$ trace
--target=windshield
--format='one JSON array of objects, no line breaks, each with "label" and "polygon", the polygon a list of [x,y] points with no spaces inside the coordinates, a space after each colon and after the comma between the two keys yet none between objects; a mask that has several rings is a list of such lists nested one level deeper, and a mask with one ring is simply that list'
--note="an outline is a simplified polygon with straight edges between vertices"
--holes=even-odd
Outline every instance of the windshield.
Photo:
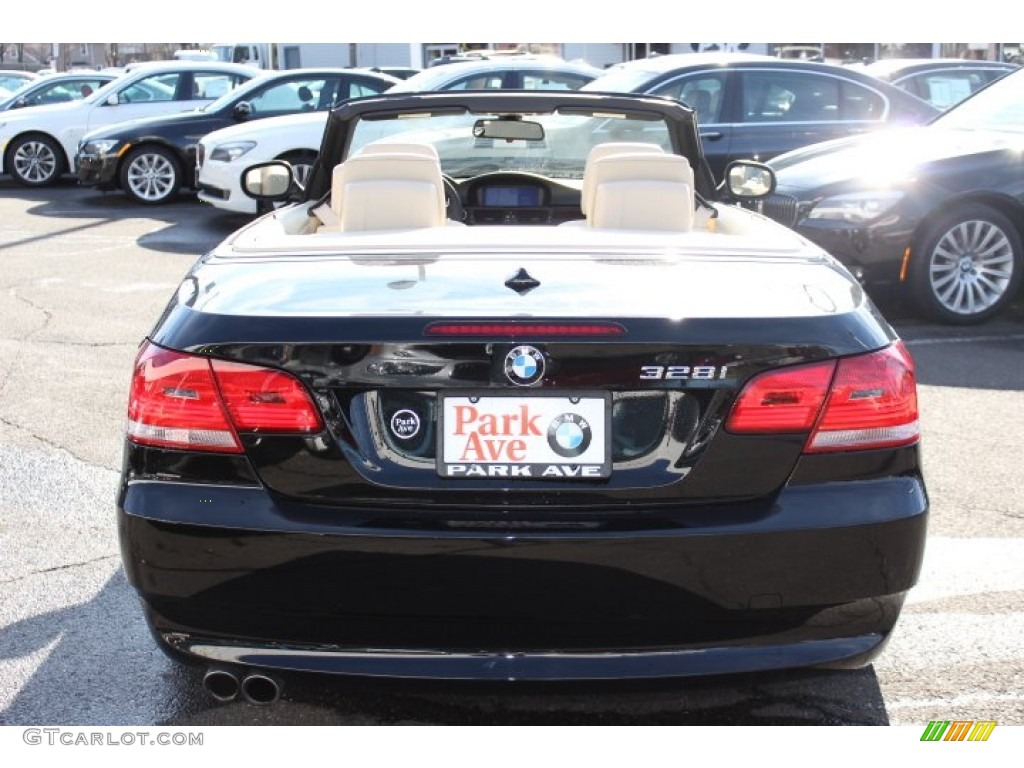
[{"label": "windshield", "polygon": [[369,143],[424,143],[433,145],[438,152],[443,173],[457,179],[467,178],[484,173],[505,171],[528,172],[565,180],[582,180],[585,161],[592,147],[600,143],[626,141],[658,144],[668,152],[673,152],[668,124],[662,118],[619,114],[583,114],[570,112],[522,116],[522,120],[541,124],[543,131],[543,139],[495,139],[475,136],[473,129],[479,120],[499,120],[498,115],[470,114],[417,115],[380,120],[361,120],[356,123],[346,156],[354,155]]},{"label": "windshield", "polygon": [[994,130],[1024,133],[1024,70],[1006,76],[951,109],[932,122],[932,125],[943,128],[974,130]]}]

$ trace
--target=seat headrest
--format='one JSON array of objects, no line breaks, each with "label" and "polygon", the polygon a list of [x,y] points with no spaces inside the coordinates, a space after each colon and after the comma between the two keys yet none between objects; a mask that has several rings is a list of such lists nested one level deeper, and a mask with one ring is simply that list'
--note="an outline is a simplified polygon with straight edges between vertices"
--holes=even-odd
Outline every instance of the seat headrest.
[{"label": "seat headrest", "polygon": [[590,150],[585,163],[581,192],[581,201],[580,205],[582,213],[587,216],[592,198],[592,185],[593,167],[596,162],[606,157],[617,154],[626,154],[645,153],[664,154],[663,149],[658,144],[635,142],[609,142],[596,145]]},{"label": "seat headrest", "polygon": [[438,159],[439,155],[435,147],[430,144],[406,142],[389,142],[385,140],[379,140],[366,145],[359,150],[358,155],[374,154],[389,153],[387,154],[400,153],[422,155]]},{"label": "seat headrest", "polygon": [[695,204],[693,171],[685,157],[672,154],[643,152],[639,153],[609,155],[596,161],[593,165],[590,211],[587,219],[590,226],[604,228],[685,231],[692,230]]},{"label": "seat headrest", "polygon": [[338,218],[342,231],[401,229],[440,226],[445,225],[445,194],[438,159],[425,153],[371,151],[353,156],[333,169],[331,207]]}]

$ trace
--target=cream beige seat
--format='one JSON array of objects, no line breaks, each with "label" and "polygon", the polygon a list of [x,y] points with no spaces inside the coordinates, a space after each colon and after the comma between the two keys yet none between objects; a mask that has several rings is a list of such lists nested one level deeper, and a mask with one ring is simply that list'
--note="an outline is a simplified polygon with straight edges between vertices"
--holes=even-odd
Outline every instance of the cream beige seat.
[{"label": "cream beige seat", "polygon": [[[596,162],[612,155],[645,153],[664,154],[663,150],[658,144],[635,142],[607,142],[593,147],[589,152],[585,163],[581,191],[581,200],[580,205],[582,213],[587,217],[593,195],[593,182],[594,166]],[[583,222],[567,222],[580,224]]]},{"label": "cream beige seat", "polygon": [[329,212],[317,208],[316,212],[324,224],[319,231],[357,231],[403,229],[442,226],[446,225],[444,185],[437,156],[432,147],[417,145],[417,150],[406,152],[377,149],[355,155],[336,167],[332,175],[332,188]]},{"label": "cream beige seat", "polygon": [[591,186],[587,203],[587,222],[591,227],[603,228],[672,231],[689,231],[693,228],[695,203],[693,171],[685,157],[673,154],[642,152],[609,155],[594,161],[590,180]]}]

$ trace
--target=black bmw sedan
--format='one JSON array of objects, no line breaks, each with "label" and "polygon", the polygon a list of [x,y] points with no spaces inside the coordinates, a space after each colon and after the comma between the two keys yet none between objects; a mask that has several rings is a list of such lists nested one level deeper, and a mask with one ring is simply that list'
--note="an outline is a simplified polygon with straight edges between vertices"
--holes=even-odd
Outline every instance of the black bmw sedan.
[{"label": "black bmw sedan", "polygon": [[764,204],[766,213],[818,243],[843,262],[877,297],[906,294],[923,312],[940,321],[956,324],[978,323],[993,317],[1015,299],[1024,269],[1024,71],[1008,75],[953,108],[926,127],[824,143],[783,155],[770,162],[777,174],[777,193]]},{"label": "black bmw sedan", "polygon": [[751,158],[763,161],[790,150],[823,141],[899,125],[918,125],[928,122],[940,112],[933,106],[902,90],[856,70],[835,65],[738,53],[671,54],[623,63],[582,88],[586,91],[625,92],[661,95],[679,99],[696,110],[705,154],[716,179],[722,180],[725,167],[733,160]]},{"label": "black bmw sedan", "polygon": [[364,70],[324,68],[281,71],[256,78],[197,110],[116,124],[86,135],[80,143],[75,163],[80,184],[106,190],[121,188],[131,199],[144,204],[160,204],[173,200],[181,187],[196,187],[196,145],[208,133],[240,122],[296,113],[328,110],[339,100],[381,93],[401,81],[388,75]]}]

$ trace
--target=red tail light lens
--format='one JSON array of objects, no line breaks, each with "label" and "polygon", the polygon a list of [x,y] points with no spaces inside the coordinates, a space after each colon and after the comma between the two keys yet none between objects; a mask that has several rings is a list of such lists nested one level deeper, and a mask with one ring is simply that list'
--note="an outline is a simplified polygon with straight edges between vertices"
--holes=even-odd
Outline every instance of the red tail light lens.
[{"label": "red tail light lens", "polygon": [[869,354],[841,360],[821,419],[806,448],[808,453],[892,447],[914,443],[920,436],[914,367],[912,359],[902,343],[898,342],[888,348]]},{"label": "red tail light lens", "polygon": [[812,432],[804,449],[806,453],[816,453],[901,446],[916,442],[920,435],[913,363],[902,342],[873,353],[763,373],[752,378],[742,390],[725,426],[733,433],[773,434]]},{"label": "red tail light lens", "polygon": [[289,432],[312,433],[322,430],[321,420],[305,388],[300,381],[288,374],[280,371],[242,364],[215,360],[211,364],[232,422],[238,430],[248,432]]},{"label": "red tail light lens", "polygon": [[727,430],[736,433],[798,433],[810,431],[818,417],[822,405],[826,398],[836,365],[834,360],[767,372],[754,376],[745,386],[738,397],[726,425]]},{"label": "red tail light lens", "polygon": [[219,361],[169,350],[147,343],[137,357],[131,388],[127,428],[129,439],[140,444],[194,450],[241,453],[242,447],[236,432],[314,432],[322,430],[322,423],[313,404],[301,383],[289,375],[276,370]]}]

